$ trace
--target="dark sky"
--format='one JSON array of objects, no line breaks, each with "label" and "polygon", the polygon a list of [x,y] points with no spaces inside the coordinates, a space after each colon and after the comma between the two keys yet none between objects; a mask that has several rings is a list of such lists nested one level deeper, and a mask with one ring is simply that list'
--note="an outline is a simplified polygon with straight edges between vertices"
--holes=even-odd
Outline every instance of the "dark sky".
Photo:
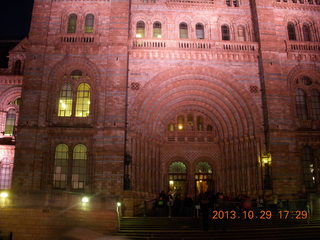
[{"label": "dark sky", "polygon": [[1,28],[0,33],[0,40],[7,39],[21,39],[27,35],[29,31],[29,29],[32,13],[33,0],[1,0],[0,15],[0,22],[4,23]]}]

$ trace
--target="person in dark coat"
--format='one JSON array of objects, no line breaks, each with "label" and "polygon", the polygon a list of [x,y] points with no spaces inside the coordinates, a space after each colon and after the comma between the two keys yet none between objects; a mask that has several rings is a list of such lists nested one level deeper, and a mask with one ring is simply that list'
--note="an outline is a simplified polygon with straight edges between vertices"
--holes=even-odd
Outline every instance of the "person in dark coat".
[{"label": "person in dark coat", "polygon": [[205,192],[201,197],[200,202],[200,206],[202,213],[202,227],[204,231],[208,231],[209,225],[209,215],[211,206],[210,205],[210,198],[208,192]]},{"label": "person in dark coat", "polygon": [[191,217],[193,214],[194,204],[193,200],[189,194],[187,194],[183,202],[184,216],[186,216]]}]

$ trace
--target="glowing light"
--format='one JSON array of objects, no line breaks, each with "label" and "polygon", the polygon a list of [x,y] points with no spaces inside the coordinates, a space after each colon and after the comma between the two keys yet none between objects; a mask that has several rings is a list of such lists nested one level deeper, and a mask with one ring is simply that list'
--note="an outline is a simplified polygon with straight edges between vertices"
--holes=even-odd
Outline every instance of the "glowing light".
[{"label": "glowing light", "polygon": [[117,202],[117,207],[120,207],[121,206],[121,202]]},{"label": "glowing light", "polygon": [[202,180],[198,181],[201,183],[202,183]]},{"label": "glowing light", "polygon": [[313,181],[315,181],[315,177],[312,177]]},{"label": "glowing light", "polygon": [[267,164],[271,164],[272,158],[271,159],[271,154],[269,153],[265,153],[267,154],[263,154],[261,157],[262,163],[266,165]]},{"label": "glowing light", "polygon": [[141,38],[142,36],[139,32],[137,35],[136,33],[136,38]]},{"label": "glowing light", "polygon": [[171,179],[169,182],[170,185],[173,185],[174,183],[173,179],[172,181]]},{"label": "glowing light", "polygon": [[163,36],[159,34],[157,37],[157,38],[161,38]]},{"label": "glowing light", "polygon": [[89,201],[89,197],[85,197],[87,196],[81,198],[83,199],[81,200],[83,204],[84,203],[88,203]]},{"label": "glowing light", "polygon": [[181,124],[179,124],[178,127],[179,130],[182,130],[183,129],[183,125]]},{"label": "glowing light", "polygon": [[1,192],[0,197],[5,199],[6,198],[10,195],[6,192]]},{"label": "glowing light", "polygon": [[65,103],[61,103],[61,105],[62,109],[66,109],[67,107]]}]

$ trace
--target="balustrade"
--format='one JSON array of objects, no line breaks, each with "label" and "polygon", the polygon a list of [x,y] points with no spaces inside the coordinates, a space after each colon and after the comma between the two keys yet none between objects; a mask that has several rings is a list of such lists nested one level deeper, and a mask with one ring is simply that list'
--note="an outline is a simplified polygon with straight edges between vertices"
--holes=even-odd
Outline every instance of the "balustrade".
[{"label": "balustrade", "polygon": [[139,49],[148,49],[152,48],[161,49],[165,49],[196,50],[207,50],[205,51],[212,50],[233,52],[254,52],[258,50],[258,46],[257,43],[251,42],[219,42],[215,41],[195,40],[168,40],[160,39],[162,40],[156,39],[134,39],[131,45],[133,49],[141,48]]},{"label": "balustrade", "polygon": [[286,41],[287,51],[293,51],[293,52],[297,51],[310,52],[319,52],[320,50],[320,43],[318,42],[306,42],[290,41]]}]

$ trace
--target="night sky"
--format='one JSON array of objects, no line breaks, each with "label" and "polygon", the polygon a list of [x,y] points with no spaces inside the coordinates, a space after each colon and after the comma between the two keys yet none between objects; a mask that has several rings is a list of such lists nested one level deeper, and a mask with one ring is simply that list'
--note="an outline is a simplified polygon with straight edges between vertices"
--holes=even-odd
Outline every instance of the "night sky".
[{"label": "night sky", "polygon": [[32,13],[33,0],[2,0],[0,10],[0,22],[4,23],[1,28],[0,33],[0,40],[4,40],[11,39],[9,40],[18,39],[22,39],[28,34]]}]

